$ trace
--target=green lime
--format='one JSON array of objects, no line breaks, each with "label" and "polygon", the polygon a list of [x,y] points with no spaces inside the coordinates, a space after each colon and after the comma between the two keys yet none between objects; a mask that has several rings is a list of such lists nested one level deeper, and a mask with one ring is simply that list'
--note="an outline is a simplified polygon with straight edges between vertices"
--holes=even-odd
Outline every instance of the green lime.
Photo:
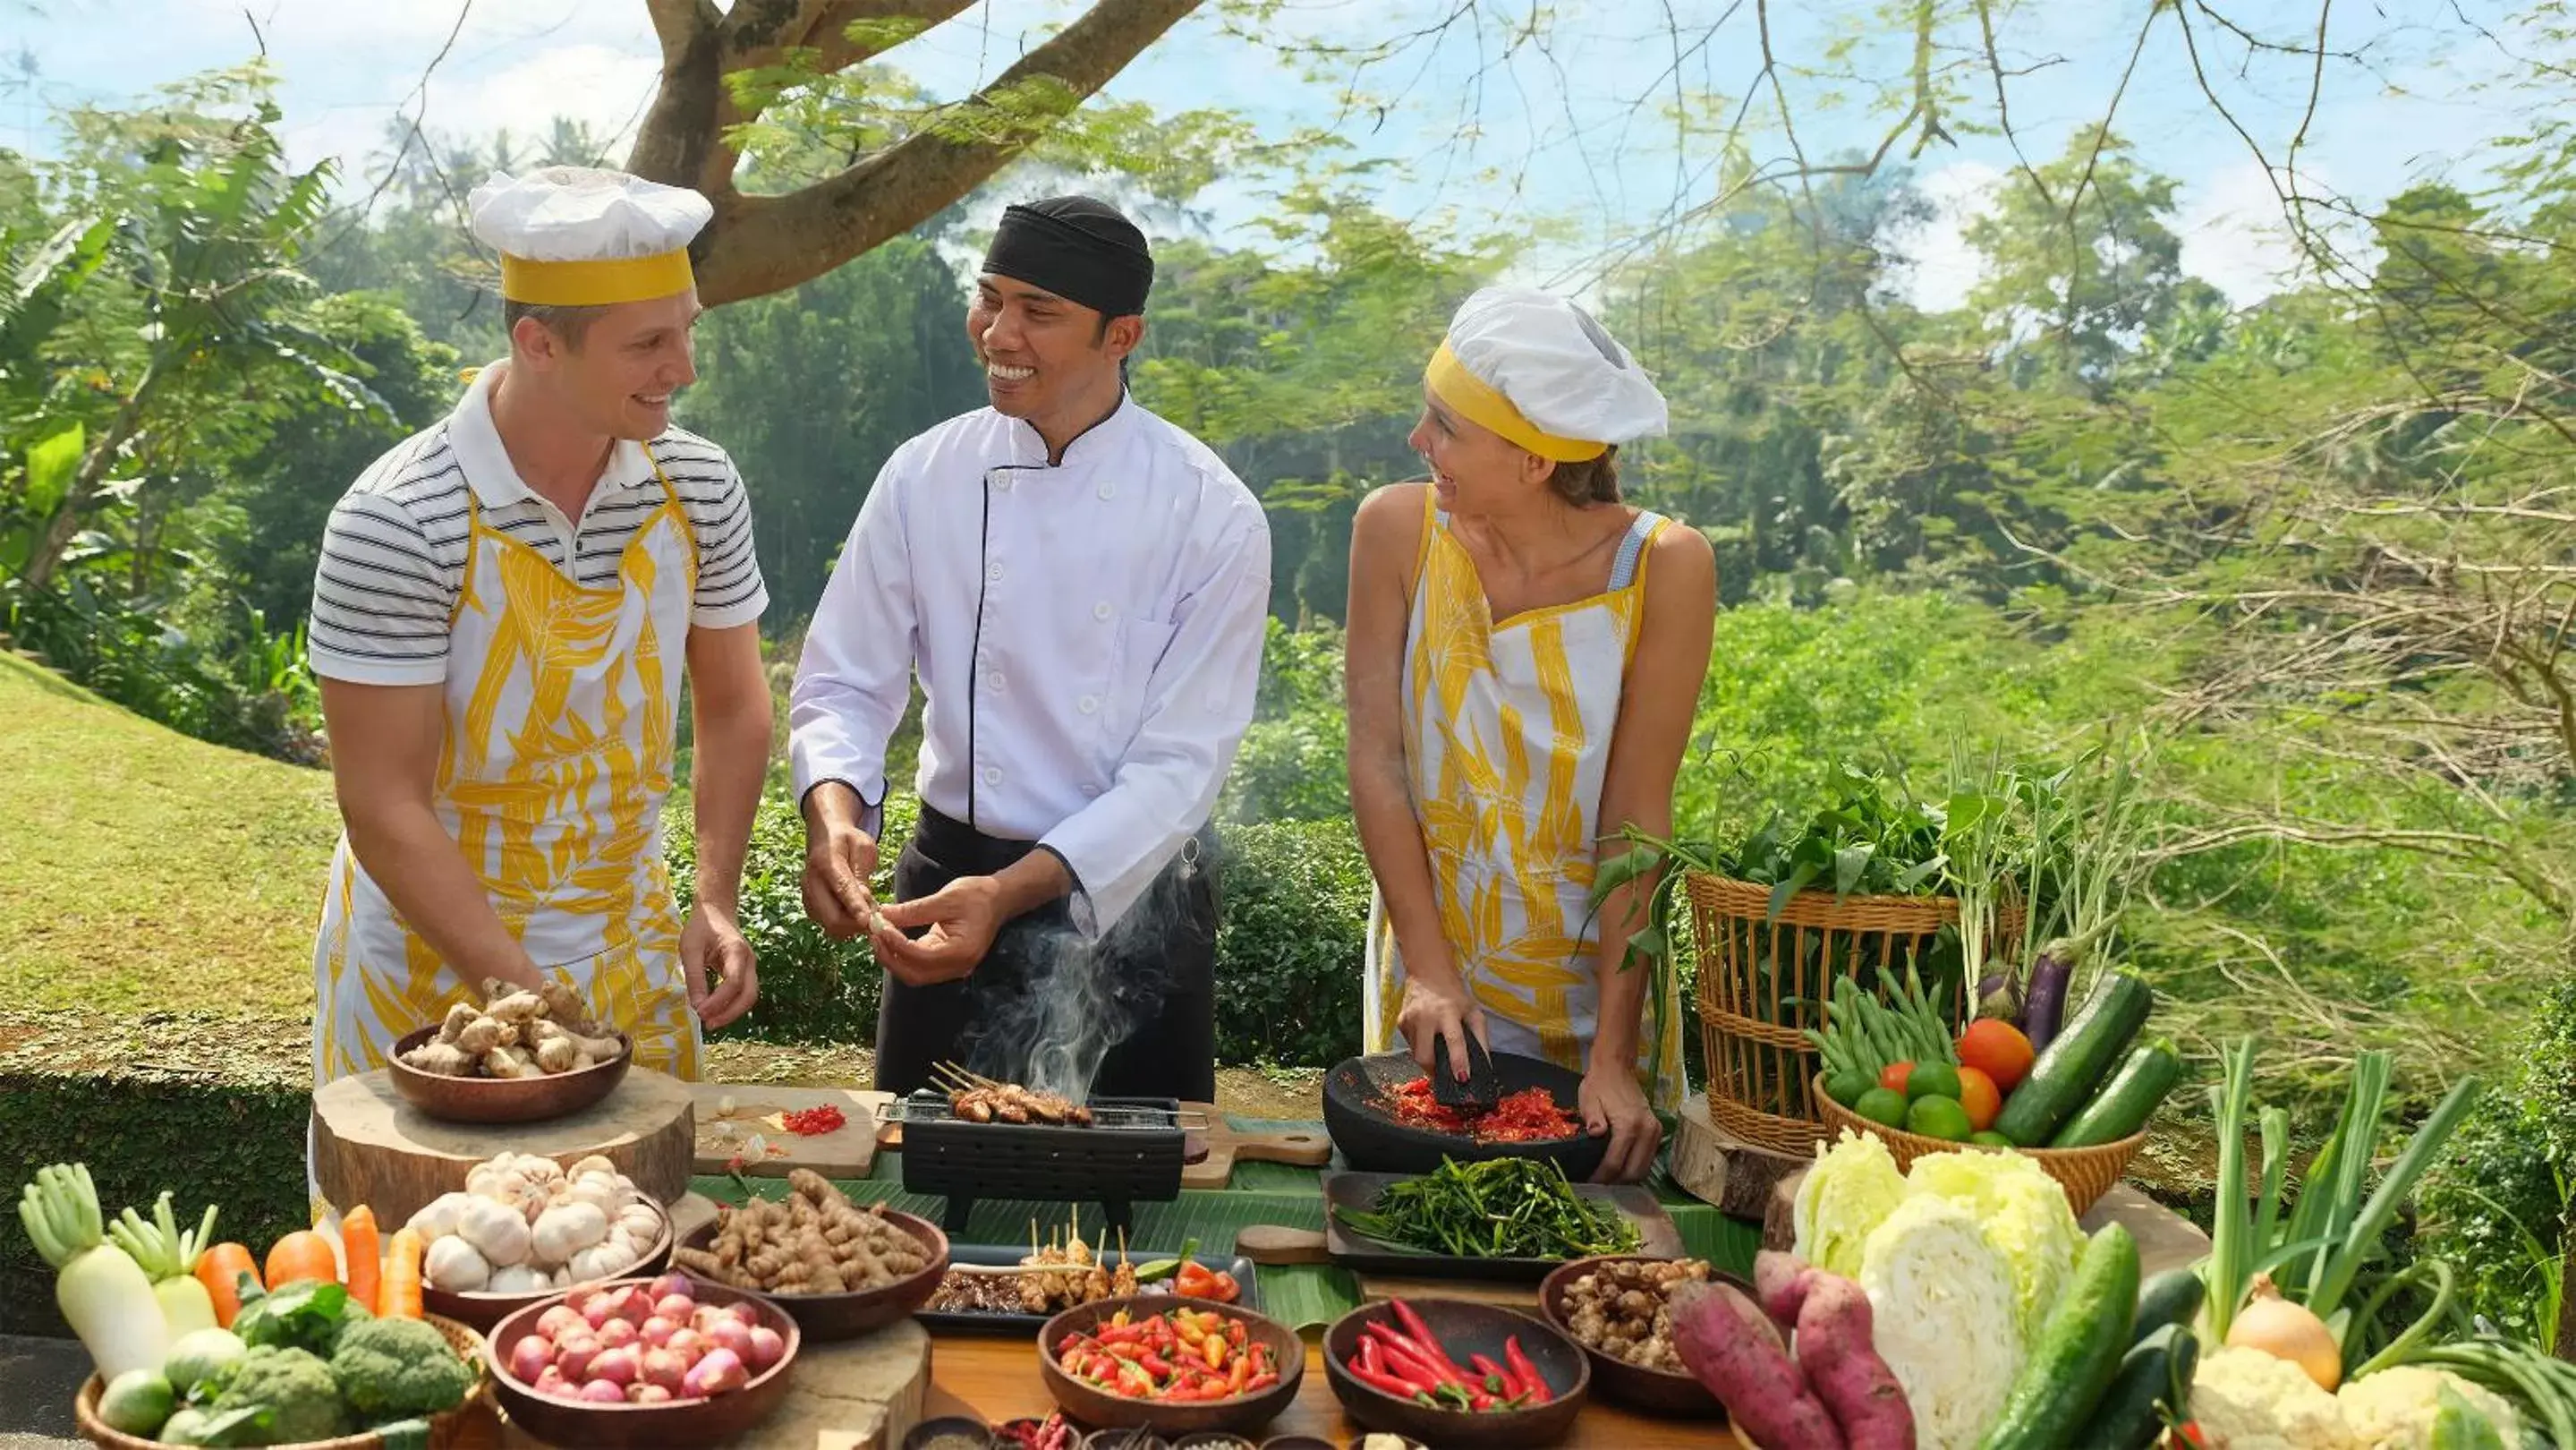
[{"label": "green lime", "polygon": [[1893,1128],[1905,1127],[1908,1115],[1906,1101],[1902,1094],[1888,1088],[1871,1088],[1860,1096],[1852,1106],[1852,1112],[1869,1121]]},{"label": "green lime", "polygon": [[1968,1140],[1970,1143],[2009,1149],[2017,1146],[2011,1139],[1999,1132],[1990,1129],[1973,1133]]},{"label": "green lime", "polygon": [[1835,1102],[1847,1108],[1852,1108],[1864,1094],[1874,1089],[1876,1080],[1871,1074],[1857,1070],[1830,1075],[1826,1081],[1826,1091]]},{"label": "green lime", "polygon": [[1935,1096],[1956,1100],[1961,1096],[1962,1084],[1957,1068],[1946,1064],[1934,1062],[1915,1065],[1906,1079],[1905,1092],[1909,1101]]},{"label": "green lime", "polygon": [[1956,1099],[1942,1096],[1924,1096],[1914,1100],[1905,1113],[1905,1127],[1914,1133],[1947,1141],[1962,1142],[1970,1139],[1973,1129],[1965,1109]]}]

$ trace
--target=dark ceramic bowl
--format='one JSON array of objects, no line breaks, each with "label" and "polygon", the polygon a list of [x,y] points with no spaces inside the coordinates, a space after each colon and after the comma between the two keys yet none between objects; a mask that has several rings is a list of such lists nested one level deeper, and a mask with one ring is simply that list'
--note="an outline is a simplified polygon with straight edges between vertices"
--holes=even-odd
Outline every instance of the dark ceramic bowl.
[{"label": "dark ceramic bowl", "polygon": [[[1304,1368],[1304,1347],[1296,1333],[1280,1323],[1240,1307],[1162,1297],[1126,1297],[1097,1301],[1056,1314],[1038,1333],[1040,1371],[1048,1390],[1070,1419],[1106,1429],[1147,1428],[1168,1439],[1208,1431],[1248,1432],[1273,1420],[1296,1398]],[[1148,1316],[1178,1307],[1209,1311],[1246,1324],[1248,1341],[1265,1345],[1281,1379],[1263,1390],[1214,1401],[1175,1403],[1127,1398],[1102,1390],[1063,1370],[1054,1349],[1068,1333],[1087,1332],[1122,1309]]]},{"label": "dark ceramic bowl", "polygon": [[598,1104],[620,1084],[633,1058],[632,1038],[622,1032],[615,1034],[625,1046],[615,1059],[573,1071],[531,1078],[503,1079],[450,1077],[418,1071],[401,1061],[401,1054],[434,1038],[440,1029],[434,1024],[398,1038],[386,1066],[394,1088],[404,1099],[423,1114],[445,1121],[487,1124],[522,1124],[566,1117]]},{"label": "dark ceramic bowl", "polygon": [[[1581,1346],[1591,1365],[1594,1388],[1604,1399],[1659,1414],[1719,1419],[1726,1418],[1722,1404],[1694,1376],[1637,1365],[1584,1343],[1574,1337],[1566,1298],[1574,1282],[1609,1263],[1653,1260],[1647,1255],[1611,1255],[1572,1260],[1551,1272],[1541,1285],[1539,1309],[1550,1324]],[[1750,1284],[1737,1276],[1712,1268],[1709,1281],[1730,1283],[1752,1297],[1755,1292]]]},{"label": "dark ceramic bowl", "polygon": [[1370,1304],[1339,1319],[1326,1331],[1322,1345],[1328,1383],[1351,1417],[1366,1427],[1405,1436],[1429,1445],[1471,1445],[1509,1450],[1548,1445],[1564,1437],[1588,1396],[1592,1367],[1582,1350],[1570,1338],[1543,1321],[1509,1309],[1466,1301],[1422,1298],[1408,1301],[1449,1355],[1462,1364],[1478,1353],[1504,1363],[1506,1339],[1515,1337],[1553,1396],[1547,1405],[1483,1412],[1433,1408],[1366,1385],[1344,1366],[1361,1341],[1363,1325],[1375,1321],[1400,1330],[1402,1326],[1386,1303]]},{"label": "dark ceramic bowl", "polygon": [[[1398,1051],[1351,1058],[1331,1069],[1324,1082],[1324,1115],[1328,1130],[1347,1167],[1361,1171],[1420,1174],[1437,1170],[1445,1158],[1467,1161],[1514,1157],[1554,1160],[1574,1182],[1588,1181],[1606,1155],[1610,1139],[1577,1132],[1567,1138],[1521,1143],[1479,1143],[1471,1137],[1400,1124],[1388,1112],[1388,1093],[1395,1087],[1424,1075],[1409,1053]],[[1500,1052],[1491,1055],[1499,1095],[1534,1087],[1544,1088],[1567,1113],[1578,1113],[1581,1074],[1540,1059]]]},{"label": "dark ceramic bowl", "polygon": [[511,1420],[547,1444],[597,1450],[665,1450],[673,1446],[721,1444],[743,1435],[771,1415],[785,1398],[801,1343],[799,1325],[770,1301],[719,1285],[697,1284],[691,1297],[704,1304],[748,1303],[785,1342],[780,1360],[740,1389],[706,1398],[649,1405],[589,1403],[544,1396],[509,1373],[508,1360],[518,1341],[533,1334],[545,1310],[575,1295],[626,1285],[648,1288],[652,1280],[629,1278],[549,1296],[502,1319],[487,1338],[484,1357],[496,1397]]},{"label": "dark ceramic bowl", "polygon": [[981,1420],[962,1416],[950,1416],[919,1422],[907,1433],[901,1443],[901,1450],[932,1450],[936,1446],[952,1443],[988,1448],[994,1443],[993,1430]]},{"label": "dark ceramic bowl", "polygon": [[[833,1294],[775,1294],[746,1290],[772,1303],[797,1320],[808,1339],[820,1342],[854,1339],[915,1313],[936,1291],[950,1264],[948,1239],[940,1228],[920,1216],[884,1209],[883,1217],[922,1244],[930,1260],[924,1268],[893,1283],[866,1290]],[[712,1244],[719,1230],[717,1222],[703,1224],[682,1243],[684,1247],[703,1251]],[[691,1274],[696,1283],[714,1282]]]},{"label": "dark ceramic bowl", "polygon": [[439,1289],[423,1280],[423,1305],[427,1312],[456,1320],[488,1332],[506,1318],[531,1305],[555,1301],[572,1294],[580,1294],[625,1279],[658,1277],[667,1267],[673,1245],[669,1211],[656,1205],[663,1226],[640,1260],[609,1279],[525,1293],[499,1294],[477,1291],[464,1292]]}]

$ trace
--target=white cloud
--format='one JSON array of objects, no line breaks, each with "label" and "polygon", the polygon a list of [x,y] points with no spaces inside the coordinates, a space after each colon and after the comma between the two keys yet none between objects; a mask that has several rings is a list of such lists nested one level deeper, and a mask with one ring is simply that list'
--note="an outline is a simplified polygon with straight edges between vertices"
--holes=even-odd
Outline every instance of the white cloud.
[{"label": "white cloud", "polygon": [[541,137],[558,115],[579,121],[603,137],[628,132],[651,99],[660,66],[655,54],[599,44],[578,44],[549,49],[501,69],[455,81],[433,80],[430,90],[430,123],[444,132],[487,135],[505,130],[517,138]]},{"label": "white cloud", "polygon": [[[2281,289],[2298,263],[2298,253],[2287,235],[2280,199],[2262,164],[2248,158],[2217,170],[2182,187],[2173,226],[2181,241],[2181,269],[2218,287],[2235,306],[2248,306]],[[2324,178],[2310,178],[2311,187]]]},{"label": "white cloud", "polygon": [[1912,305],[1927,311],[1948,311],[1963,305],[1982,274],[1982,259],[1967,243],[1963,230],[1986,206],[2005,174],[1997,167],[1976,161],[1959,161],[1927,173],[1916,184],[1917,190],[1932,204],[1932,215],[1921,223],[1894,231],[1884,240],[1908,261],[1898,274],[1896,291]]}]

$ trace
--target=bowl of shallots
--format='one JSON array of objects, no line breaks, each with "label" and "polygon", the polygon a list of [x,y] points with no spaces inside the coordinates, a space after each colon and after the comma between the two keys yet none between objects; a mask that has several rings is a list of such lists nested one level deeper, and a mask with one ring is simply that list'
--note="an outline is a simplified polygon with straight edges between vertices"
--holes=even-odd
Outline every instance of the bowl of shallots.
[{"label": "bowl of shallots", "polygon": [[487,1335],[485,1350],[496,1396],[512,1421],[549,1443],[617,1450],[724,1442],[743,1434],[773,1413],[786,1393],[800,1338],[797,1322],[764,1298],[677,1274],[614,1281],[552,1297],[511,1314]]}]

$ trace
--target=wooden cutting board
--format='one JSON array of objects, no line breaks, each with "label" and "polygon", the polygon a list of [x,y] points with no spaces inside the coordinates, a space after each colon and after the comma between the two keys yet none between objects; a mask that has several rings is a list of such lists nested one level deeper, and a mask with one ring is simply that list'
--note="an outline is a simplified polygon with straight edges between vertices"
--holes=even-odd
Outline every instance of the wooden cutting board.
[{"label": "wooden cutting board", "polygon": [[[745,1160],[741,1171],[748,1177],[783,1177],[796,1168],[809,1168],[835,1181],[867,1178],[877,1149],[878,1108],[892,1101],[892,1094],[867,1090],[710,1083],[690,1084],[695,1104],[695,1173],[721,1175],[753,1134],[785,1153]],[[824,1135],[800,1136],[760,1120],[779,1113],[804,1111],[824,1104],[838,1108],[846,1120],[842,1127]],[[720,1116],[719,1109],[728,1097],[735,1106],[731,1116]]]},{"label": "wooden cutting board", "polygon": [[1197,1129],[1191,1132],[1192,1139],[1205,1138],[1206,1156],[1184,1166],[1181,1185],[1194,1189],[1222,1189],[1229,1186],[1234,1165],[1238,1162],[1265,1162],[1322,1168],[1330,1163],[1334,1145],[1321,1129],[1248,1133],[1233,1128],[1214,1104],[1183,1102],[1183,1114],[1195,1113],[1208,1124],[1203,1135]]}]

